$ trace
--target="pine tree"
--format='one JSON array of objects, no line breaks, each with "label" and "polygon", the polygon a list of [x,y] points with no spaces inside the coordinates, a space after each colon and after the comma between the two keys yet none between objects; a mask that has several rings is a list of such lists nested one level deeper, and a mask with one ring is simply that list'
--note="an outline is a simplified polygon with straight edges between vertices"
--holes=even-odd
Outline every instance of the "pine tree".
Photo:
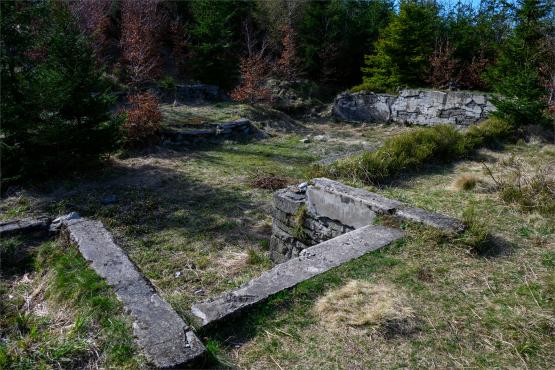
[{"label": "pine tree", "polygon": [[49,176],[76,169],[114,149],[118,139],[120,119],[111,117],[109,110],[113,101],[97,69],[93,50],[79,31],[68,10],[67,4],[55,2],[1,2],[2,12],[1,30],[3,35],[1,57],[2,97],[0,108],[2,112],[2,180],[4,184],[16,181],[28,176]]},{"label": "pine tree", "polygon": [[224,88],[230,88],[237,79],[239,59],[238,47],[239,33],[241,23],[240,19],[245,9],[251,4],[244,2],[228,1],[195,0],[190,3],[192,13],[194,20],[191,30],[191,47],[192,53],[190,63],[193,77],[203,82],[219,85]]},{"label": "pine tree", "polygon": [[524,125],[543,122],[543,112],[548,107],[545,99],[546,91],[541,78],[540,69],[548,56],[548,51],[542,47],[547,35],[550,26],[546,19],[549,12],[548,2],[541,0],[521,0],[516,13],[516,26],[512,34],[502,46],[497,63],[489,71],[489,78],[498,97],[493,101],[497,108],[497,114],[514,125]]},{"label": "pine tree", "polygon": [[386,25],[392,13],[393,6],[391,1],[385,0],[358,1],[354,0],[327,0],[325,1],[312,1],[307,4],[304,10],[304,14],[297,31],[298,54],[304,71],[309,77],[316,81],[321,81],[340,86],[351,86],[362,78],[360,68],[363,64],[364,56],[372,47],[373,42],[377,39],[380,29]]},{"label": "pine tree", "polygon": [[400,7],[400,12],[387,26],[380,34],[380,38],[375,45],[375,54],[365,56],[365,67],[361,68],[364,74],[363,85],[371,90],[392,90],[400,86],[424,86],[428,75],[430,65],[429,60],[432,55],[439,29],[440,21],[438,13],[439,9],[434,3],[411,0],[402,0]]}]

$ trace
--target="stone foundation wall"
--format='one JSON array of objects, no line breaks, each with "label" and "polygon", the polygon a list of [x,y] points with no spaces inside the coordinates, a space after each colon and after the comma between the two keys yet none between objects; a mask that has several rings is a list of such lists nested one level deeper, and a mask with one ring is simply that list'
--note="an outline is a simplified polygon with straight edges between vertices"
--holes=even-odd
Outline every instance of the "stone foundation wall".
[{"label": "stone foundation wall", "polygon": [[255,134],[255,128],[248,119],[241,118],[235,121],[221,123],[216,125],[212,128],[189,130],[165,130],[161,132],[162,144],[179,144],[183,143],[188,144],[198,144],[214,142],[218,142],[222,140],[243,138]]},{"label": "stone foundation wall", "polygon": [[272,235],[270,245],[270,257],[275,262],[280,263],[297,256],[303,249],[373,223],[376,215],[390,215],[403,220],[419,222],[451,232],[461,232],[465,227],[460,221],[446,216],[410,206],[396,200],[386,198],[377,194],[355,188],[324,178],[313,179],[309,184],[281,189],[274,194],[273,203],[273,215]]},{"label": "stone foundation wall", "polygon": [[383,94],[377,94],[365,91],[356,93],[344,92],[336,97],[333,107],[333,113],[337,118],[348,121],[369,122],[391,122],[424,125],[451,124],[467,126],[484,120],[495,108],[490,100],[490,96],[486,93],[463,91],[450,91],[446,92],[429,90],[408,89],[400,91],[399,95]]}]

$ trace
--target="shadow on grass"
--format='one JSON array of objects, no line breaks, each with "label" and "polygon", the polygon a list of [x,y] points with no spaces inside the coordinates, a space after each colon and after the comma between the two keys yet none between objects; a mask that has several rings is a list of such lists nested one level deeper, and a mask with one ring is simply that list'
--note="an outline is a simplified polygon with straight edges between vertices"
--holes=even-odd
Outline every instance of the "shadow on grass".
[{"label": "shadow on grass", "polygon": [[[113,166],[107,175],[97,179],[91,178],[74,183],[45,195],[53,197],[42,209],[54,216],[76,210],[81,216],[100,219],[112,229],[124,229],[128,237],[140,239],[147,234],[167,229],[173,229],[192,236],[213,233],[229,234],[226,232],[239,226],[225,221],[239,218],[247,212],[260,206],[244,196],[240,192],[222,187],[217,187],[188,177],[186,173],[146,164],[133,167]],[[117,201],[106,204],[106,197],[113,197]]]},{"label": "shadow on grass", "polygon": [[0,278],[8,280],[16,276],[31,272],[35,270],[34,261],[34,255],[40,245],[49,239],[47,231],[34,231],[20,234],[9,237],[4,237],[0,238]]}]

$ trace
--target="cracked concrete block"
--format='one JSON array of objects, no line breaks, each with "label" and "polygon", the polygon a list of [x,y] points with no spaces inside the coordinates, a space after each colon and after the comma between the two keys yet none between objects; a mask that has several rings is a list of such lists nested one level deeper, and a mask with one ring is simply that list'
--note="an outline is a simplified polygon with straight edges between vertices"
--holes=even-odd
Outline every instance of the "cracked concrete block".
[{"label": "cracked concrete block", "polygon": [[305,203],[306,195],[303,193],[299,193],[293,192],[290,188],[286,188],[280,190],[275,193],[273,199],[273,203],[274,207],[288,214],[295,214],[299,207]]},{"label": "cracked concrete block", "polygon": [[47,231],[50,224],[50,217],[42,217],[34,219],[30,218],[26,218],[18,220],[12,220],[0,223],[0,236],[4,237],[12,235],[19,233],[24,233],[38,231]]}]

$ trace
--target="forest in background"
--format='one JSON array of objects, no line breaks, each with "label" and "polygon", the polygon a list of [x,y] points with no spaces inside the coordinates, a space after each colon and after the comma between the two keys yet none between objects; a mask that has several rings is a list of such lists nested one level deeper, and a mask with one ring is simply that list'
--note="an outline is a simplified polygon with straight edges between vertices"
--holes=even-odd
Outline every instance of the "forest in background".
[{"label": "forest in background", "polygon": [[[23,1],[2,2],[1,33],[3,182],[15,182],[31,173],[39,177],[80,165],[121,147],[146,142],[159,130],[160,114],[156,97],[147,91],[149,86],[172,87],[181,82],[198,82],[216,85],[228,92],[233,100],[255,103],[272,103],[266,83],[269,78],[285,81],[307,81],[335,92],[345,89],[393,92],[403,87],[426,87],[491,91],[503,97],[495,102],[502,117],[515,125],[549,122],[555,99],[555,64],[554,9],[552,0],[520,0],[512,4],[502,0],[484,0],[477,4],[459,2],[449,7],[435,1],[403,0],[399,3],[390,0],[250,1],[85,0],[70,2],[47,0],[31,2]],[[114,112],[114,91],[127,95],[128,107]]]}]

